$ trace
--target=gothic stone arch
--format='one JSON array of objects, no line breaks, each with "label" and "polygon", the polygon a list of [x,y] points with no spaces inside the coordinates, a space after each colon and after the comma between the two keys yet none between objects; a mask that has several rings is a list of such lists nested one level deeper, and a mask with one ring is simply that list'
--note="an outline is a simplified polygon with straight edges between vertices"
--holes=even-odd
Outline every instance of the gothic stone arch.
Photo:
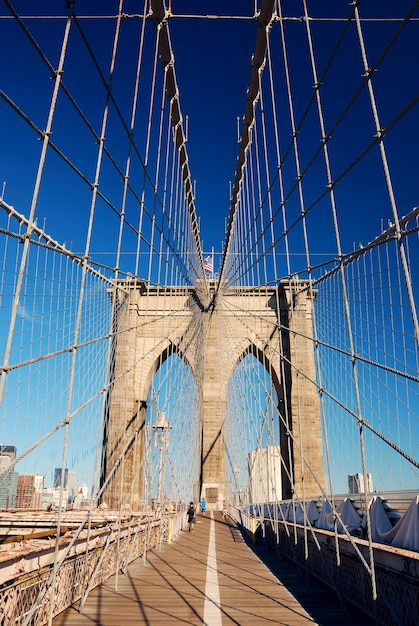
[{"label": "gothic stone arch", "polygon": [[[102,469],[103,499],[111,509],[118,509],[121,501],[130,505],[134,511],[143,508],[143,491],[144,471],[143,467],[147,394],[156,368],[165,356],[177,351],[189,364],[192,372],[196,371],[196,363],[189,358],[194,356],[194,330],[196,322],[195,288],[159,287],[146,289],[144,283],[133,280],[121,282],[120,286],[125,290],[126,294],[123,304],[115,314],[116,322],[112,369],[113,384],[109,394],[106,412]],[[110,480],[105,484],[106,476],[112,473]]]},{"label": "gothic stone arch", "polygon": [[292,497],[292,474],[293,470],[292,453],[292,447],[288,450],[290,425],[289,422],[289,415],[286,409],[286,403],[284,403],[284,390],[282,384],[281,372],[277,371],[274,366],[268,358],[264,350],[251,343],[239,357],[235,365],[234,370],[247,356],[252,356],[259,361],[270,377],[274,388],[276,392],[278,402],[277,407],[279,418],[280,447],[281,459],[281,487],[282,499],[288,499]]},{"label": "gothic stone arch", "polygon": [[[217,294],[215,281],[193,287],[159,287],[148,289],[134,282],[125,284],[128,294],[125,305],[118,316],[118,330],[113,369],[115,380],[109,399],[106,425],[103,476],[117,465],[113,478],[106,487],[104,498],[113,509],[119,507],[122,479],[122,499],[136,509],[141,508],[143,476],[141,465],[144,444],[145,400],[156,363],[163,353],[175,350],[186,357],[197,382],[202,408],[201,422],[202,441],[196,443],[201,449],[201,493],[207,496],[209,508],[220,509],[226,497],[224,428],[227,384],[240,356],[253,345],[260,359],[267,359],[278,380],[279,409],[287,425],[280,440],[285,460],[285,448],[292,447],[292,472],[295,486],[304,483],[304,496],[319,495],[320,488],[313,476],[324,486],[321,430],[318,394],[314,384],[315,376],[312,335],[312,297],[305,281],[283,282],[276,288],[247,287],[229,288],[222,285]],[[292,496],[291,485],[284,475],[283,484],[283,497]],[[131,441],[123,463],[117,461]],[[294,437],[287,437],[287,429]],[[302,461],[302,455],[310,470]]]}]

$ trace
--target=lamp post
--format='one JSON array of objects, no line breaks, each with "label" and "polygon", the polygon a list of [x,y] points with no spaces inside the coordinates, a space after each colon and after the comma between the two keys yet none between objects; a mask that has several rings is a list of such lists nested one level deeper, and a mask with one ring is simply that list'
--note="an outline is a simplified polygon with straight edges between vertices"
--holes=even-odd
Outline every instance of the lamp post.
[{"label": "lamp post", "polygon": [[168,447],[170,429],[172,428],[169,424],[166,418],[166,413],[162,412],[159,418],[153,426],[155,433],[155,446],[159,451],[159,459],[158,482],[158,489],[157,498],[162,508],[163,475],[163,456],[164,452]]},{"label": "lamp post", "polygon": [[234,477],[234,503],[236,507],[239,507],[240,505],[239,486],[240,470],[237,466],[233,469]]}]

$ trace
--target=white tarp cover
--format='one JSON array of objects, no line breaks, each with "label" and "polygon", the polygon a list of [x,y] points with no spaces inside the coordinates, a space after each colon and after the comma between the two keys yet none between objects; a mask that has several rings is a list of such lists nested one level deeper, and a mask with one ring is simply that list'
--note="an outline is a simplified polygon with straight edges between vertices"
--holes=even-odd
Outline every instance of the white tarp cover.
[{"label": "white tarp cover", "polygon": [[274,507],[276,507],[276,519],[283,520],[287,520],[288,518],[288,510],[292,502],[288,501],[284,501],[273,505],[272,510],[272,516],[275,517],[275,512],[273,508]]},{"label": "white tarp cover", "polygon": [[315,525],[321,529],[332,531],[333,529],[333,516],[330,522],[329,520],[332,513],[332,509],[331,505],[328,500],[324,500],[320,513]]},{"label": "white tarp cover", "polygon": [[291,501],[284,501],[271,506],[271,516],[276,519],[283,520],[300,524],[304,524],[306,520],[304,513],[304,508],[310,524],[314,524],[319,517],[319,513],[315,501],[313,500],[306,502],[305,506],[300,502],[296,502],[289,500]]},{"label": "white tarp cover", "polygon": [[[369,509],[372,538],[374,542],[419,552],[419,495],[414,499],[404,515],[393,528],[380,497],[376,496],[372,498]],[[303,504],[298,502],[290,501],[268,505],[249,506],[249,512],[259,517],[264,509],[265,516],[300,524],[304,524],[305,520]],[[320,529],[332,531],[334,527],[333,521],[334,517],[330,502],[325,499],[319,514],[315,500],[304,503],[308,519],[312,525]],[[360,517],[349,497],[339,504],[336,510],[348,531],[352,532],[365,528],[366,520]],[[337,521],[337,532],[344,533],[342,524]]]},{"label": "white tarp cover", "polygon": [[[342,522],[342,524],[338,520],[337,525],[337,531],[340,533],[344,533],[343,524],[350,533],[360,528],[362,524],[362,519],[356,510],[352,502],[349,498],[345,498],[343,502],[339,504],[336,510]],[[334,517],[330,503],[325,499],[319,517],[316,523],[316,527],[327,530],[333,530],[334,527],[333,522]]]},{"label": "white tarp cover", "polygon": [[393,528],[390,521],[383,506],[382,500],[378,497],[373,498],[370,505],[370,517],[372,536],[373,541],[415,551],[419,551],[419,496],[416,496],[403,516]]},{"label": "white tarp cover", "polygon": [[313,526],[319,516],[319,513],[315,501],[311,500],[311,501],[305,503],[305,506],[301,503],[296,504],[295,513],[296,523],[303,524],[307,521],[304,513],[304,508],[308,520]]},{"label": "white tarp cover", "polygon": [[276,505],[275,506],[275,512],[274,514],[277,519],[281,520],[286,519],[286,515],[287,503],[283,502]]}]

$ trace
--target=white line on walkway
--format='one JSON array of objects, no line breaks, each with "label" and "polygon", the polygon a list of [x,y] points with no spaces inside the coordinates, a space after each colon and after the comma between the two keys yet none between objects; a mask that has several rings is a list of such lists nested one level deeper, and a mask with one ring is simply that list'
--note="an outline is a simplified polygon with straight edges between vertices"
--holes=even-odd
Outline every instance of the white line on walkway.
[{"label": "white line on walkway", "polygon": [[222,626],[220,598],[218,579],[216,554],[215,533],[215,526],[213,514],[211,510],[211,516],[209,542],[208,550],[205,593],[204,617],[203,626]]}]

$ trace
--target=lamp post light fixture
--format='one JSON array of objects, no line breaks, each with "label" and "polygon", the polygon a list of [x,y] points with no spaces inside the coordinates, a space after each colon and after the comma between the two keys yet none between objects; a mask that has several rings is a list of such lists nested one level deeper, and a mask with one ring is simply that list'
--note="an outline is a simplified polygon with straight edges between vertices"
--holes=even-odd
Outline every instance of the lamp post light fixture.
[{"label": "lamp post light fixture", "polygon": [[155,446],[159,452],[158,488],[157,498],[162,508],[163,477],[163,456],[168,447],[170,429],[172,428],[169,424],[166,418],[166,412],[161,412],[159,418],[153,426],[155,433]]}]

